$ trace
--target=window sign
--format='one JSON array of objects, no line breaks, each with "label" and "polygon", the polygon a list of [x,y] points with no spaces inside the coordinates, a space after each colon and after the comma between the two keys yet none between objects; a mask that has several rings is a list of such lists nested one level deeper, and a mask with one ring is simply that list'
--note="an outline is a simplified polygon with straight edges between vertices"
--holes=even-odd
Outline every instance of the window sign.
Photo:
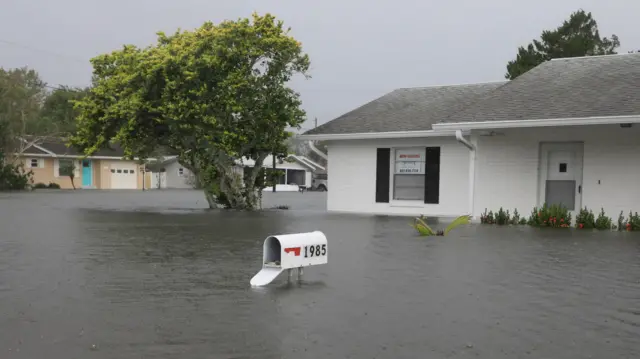
[{"label": "window sign", "polygon": [[395,174],[425,174],[424,149],[396,149],[395,170]]}]

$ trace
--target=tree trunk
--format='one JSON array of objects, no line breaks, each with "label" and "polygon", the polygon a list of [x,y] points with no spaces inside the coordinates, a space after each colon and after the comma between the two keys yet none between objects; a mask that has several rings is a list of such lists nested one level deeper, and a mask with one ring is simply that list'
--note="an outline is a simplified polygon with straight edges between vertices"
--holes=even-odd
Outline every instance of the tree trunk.
[{"label": "tree trunk", "polygon": [[215,196],[211,193],[205,188],[204,189],[204,193],[210,209],[213,209],[218,208],[218,205],[216,201]]},{"label": "tree trunk", "polygon": [[256,166],[253,167],[246,181],[234,169],[234,161],[223,155],[205,162],[208,168],[198,168],[196,163],[194,163],[182,164],[189,169],[197,180],[202,186],[208,204],[211,209],[223,207],[231,209],[242,210],[255,210],[261,208],[261,200],[260,191],[263,189],[256,185],[257,176],[262,172],[262,166],[257,165],[263,163],[268,154],[261,154],[256,160]]}]

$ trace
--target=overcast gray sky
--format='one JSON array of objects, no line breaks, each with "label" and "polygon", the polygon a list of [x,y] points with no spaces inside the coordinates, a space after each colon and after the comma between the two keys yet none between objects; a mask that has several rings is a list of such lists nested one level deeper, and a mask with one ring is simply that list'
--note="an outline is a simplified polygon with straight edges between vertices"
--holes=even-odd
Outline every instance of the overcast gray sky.
[{"label": "overcast gray sky", "polygon": [[640,2],[631,0],[539,0],[532,2],[509,0],[331,0],[313,1],[291,0],[0,0],[0,67],[8,68],[26,66],[36,69],[49,84],[83,86],[89,83],[92,70],[87,60],[95,55],[119,48],[124,42],[143,46],[154,43],[157,30],[172,32],[178,28],[193,29],[208,20],[215,22],[249,16],[254,10],[260,13],[271,12],[292,27],[293,35],[302,42],[312,61],[312,79],[294,82],[293,86],[301,93],[309,119],[304,128],[312,128],[314,116],[321,124],[396,88],[495,81],[503,81],[506,62],[514,57],[518,46],[526,44],[539,36],[542,30],[556,27],[574,11],[582,8],[593,13],[604,37],[614,33],[620,37],[622,52],[640,48],[637,14],[640,13]]}]

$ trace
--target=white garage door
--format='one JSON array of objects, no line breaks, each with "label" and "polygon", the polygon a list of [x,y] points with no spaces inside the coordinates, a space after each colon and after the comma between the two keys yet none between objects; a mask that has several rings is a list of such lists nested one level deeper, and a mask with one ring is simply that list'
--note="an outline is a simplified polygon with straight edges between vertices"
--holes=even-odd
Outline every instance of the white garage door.
[{"label": "white garage door", "polygon": [[137,166],[134,164],[124,164],[112,163],[110,171],[111,171],[111,189],[137,189]]}]

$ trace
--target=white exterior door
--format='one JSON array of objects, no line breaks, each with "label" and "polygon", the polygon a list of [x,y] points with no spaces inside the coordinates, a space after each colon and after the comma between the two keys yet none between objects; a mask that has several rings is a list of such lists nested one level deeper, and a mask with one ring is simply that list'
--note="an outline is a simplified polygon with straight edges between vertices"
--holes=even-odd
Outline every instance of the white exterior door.
[{"label": "white exterior door", "polygon": [[111,189],[137,189],[137,167],[135,164],[121,163],[112,163],[110,171],[111,171]]},{"label": "white exterior door", "polygon": [[543,143],[541,146],[541,153],[539,205],[546,203],[550,205],[556,204],[563,205],[574,213],[580,210],[582,203],[583,154],[583,143]]}]

